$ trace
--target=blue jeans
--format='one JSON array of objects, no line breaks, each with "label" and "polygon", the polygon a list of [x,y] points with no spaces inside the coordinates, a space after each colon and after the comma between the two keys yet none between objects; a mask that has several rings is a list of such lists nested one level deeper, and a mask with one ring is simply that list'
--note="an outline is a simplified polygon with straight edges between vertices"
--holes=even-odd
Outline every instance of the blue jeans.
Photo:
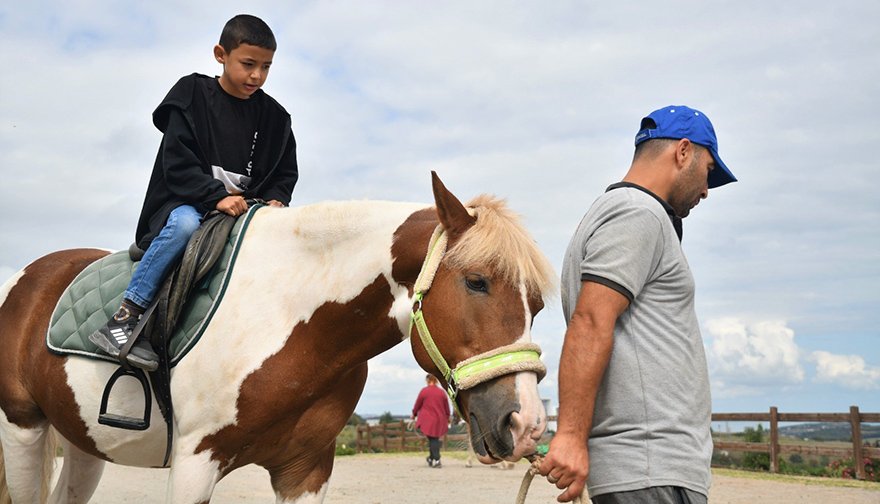
[{"label": "blue jeans", "polygon": [[139,263],[125,293],[125,298],[144,308],[148,307],[168,275],[181,260],[189,240],[198,227],[205,212],[188,205],[181,205],[172,211],[158,236],[151,242],[142,259]]}]

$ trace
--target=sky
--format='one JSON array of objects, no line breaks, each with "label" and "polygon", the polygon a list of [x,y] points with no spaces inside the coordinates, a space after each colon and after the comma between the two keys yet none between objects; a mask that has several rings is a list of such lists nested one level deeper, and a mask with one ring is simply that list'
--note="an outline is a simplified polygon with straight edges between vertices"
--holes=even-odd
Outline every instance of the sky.
[{"label": "sky", "polygon": [[[301,173],[292,204],[369,199],[432,203],[429,172],[433,169],[463,202],[483,192],[503,197],[516,210],[558,272],[571,234],[594,199],[627,172],[640,119],[660,106],[685,104],[703,111],[715,124],[721,157],[740,181],[714,190],[686,219],[683,246],[697,284],[696,307],[708,361],[714,412],[842,412],[855,405],[865,412],[880,412],[880,161],[876,160],[880,137],[880,3],[874,1],[675,1],[671,2],[523,1],[349,1],[247,1],[248,13],[262,17],[273,28],[279,45],[264,89],[291,112]],[[0,160],[0,275],[4,280],[43,254],[75,247],[125,248],[130,244],[161,135],[151,124],[151,113],[179,77],[192,73],[220,74],[211,52],[227,19],[241,12],[242,2],[34,0],[0,5]],[[360,414],[408,414],[424,381],[407,342],[372,360],[367,385],[356,411]],[[558,364],[566,324],[557,297],[535,319],[532,338],[542,346],[549,372],[538,388],[556,405]]]}]

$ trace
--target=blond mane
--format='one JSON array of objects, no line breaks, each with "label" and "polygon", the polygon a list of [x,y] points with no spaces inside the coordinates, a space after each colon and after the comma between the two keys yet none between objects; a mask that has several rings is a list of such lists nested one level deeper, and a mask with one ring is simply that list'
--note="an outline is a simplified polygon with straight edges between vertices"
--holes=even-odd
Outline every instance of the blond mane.
[{"label": "blond mane", "polygon": [[483,264],[490,264],[502,280],[517,285],[524,283],[529,293],[540,293],[542,297],[546,298],[555,296],[557,283],[555,271],[530,234],[522,225],[520,216],[508,208],[505,200],[488,195],[479,195],[465,205],[471,214],[477,218],[475,225],[466,231],[449,251],[447,257],[450,265],[465,269],[474,265]]}]

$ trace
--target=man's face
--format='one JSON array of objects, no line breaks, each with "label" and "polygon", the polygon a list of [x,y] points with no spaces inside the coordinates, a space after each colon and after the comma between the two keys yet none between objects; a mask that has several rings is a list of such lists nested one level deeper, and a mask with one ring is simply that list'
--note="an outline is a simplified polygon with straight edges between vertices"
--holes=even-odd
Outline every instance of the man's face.
[{"label": "man's face", "polygon": [[220,46],[215,46],[215,58],[225,67],[220,79],[220,83],[223,89],[232,96],[243,99],[247,99],[265,83],[274,55],[274,51],[264,48],[243,43],[228,53]]},{"label": "man's face", "polygon": [[669,203],[673,208],[678,216],[683,218],[688,216],[690,212],[701,200],[706,198],[708,194],[708,175],[715,167],[715,162],[710,152],[702,147],[691,143],[693,156],[687,168],[682,171],[671,194]]}]

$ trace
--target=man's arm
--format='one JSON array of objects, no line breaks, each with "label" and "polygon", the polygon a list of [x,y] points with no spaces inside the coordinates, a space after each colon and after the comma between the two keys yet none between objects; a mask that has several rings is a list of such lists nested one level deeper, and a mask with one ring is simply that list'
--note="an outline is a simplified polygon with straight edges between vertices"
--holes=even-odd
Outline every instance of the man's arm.
[{"label": "man's arm", "polygon": [[566,332],[559,367],[559,402],[557,432],[550,444],[549,451],[539,471],[558,487],[567,490],[557,498],[559,502],[571,501],[583,492],[589,470],[589,460],[587,442],[592,426],[595,398],[611,354],[616,320],[629,304],[629,300],[621,293],[604,285],[584,280],[575,309]]}]

